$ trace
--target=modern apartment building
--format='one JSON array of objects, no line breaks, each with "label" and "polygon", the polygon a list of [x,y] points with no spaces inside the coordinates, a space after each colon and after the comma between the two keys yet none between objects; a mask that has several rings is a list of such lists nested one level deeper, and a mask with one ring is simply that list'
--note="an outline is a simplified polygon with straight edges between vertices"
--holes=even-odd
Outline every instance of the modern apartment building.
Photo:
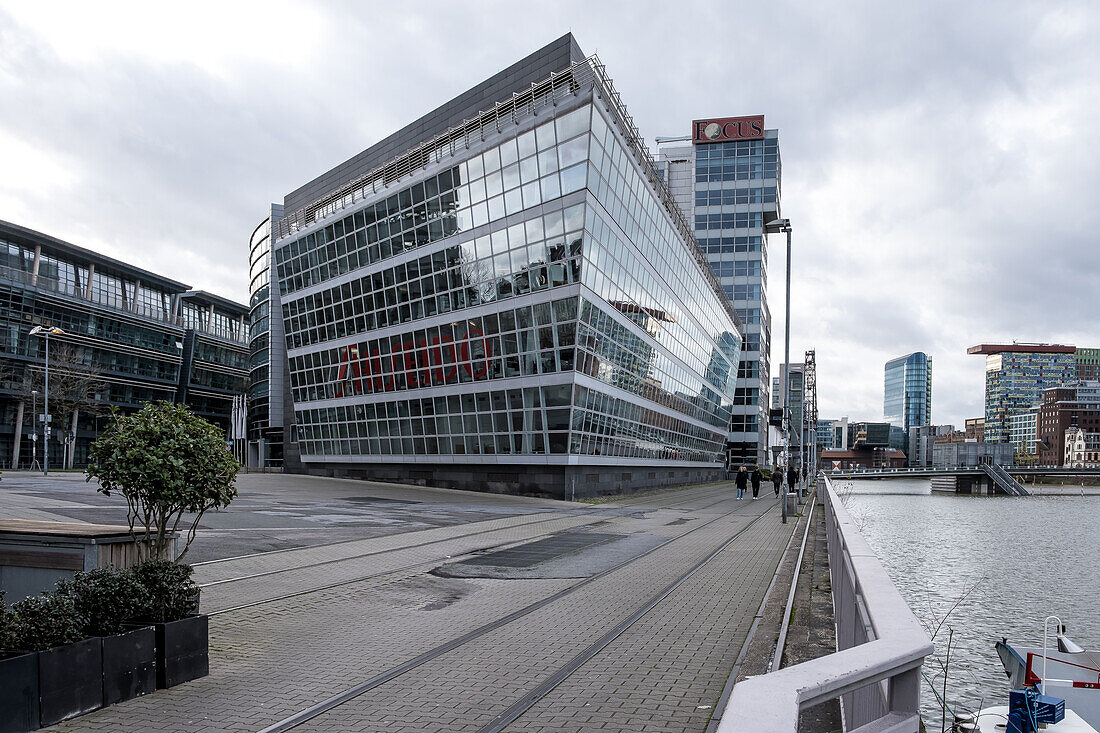
[{"label": "modern apartment building", "polygon": [[932,371],[931,360],[924,352],[916,352],[887,361],[885,366],[884,395],[884,420],[889,423],[902,429],[905,441],[911,428],[931,424],[931,411]]},{"label": "modern apartment building", "polygon": [[[84,466],[89,444],[109,422],[110,407],[130,412],[153,400],[186,402],[196,413],[226,429],[230,427],[233,398],[244,393],[248,372],[245,306],[176,281],[15,224],[0,221],[0,466],[30,467],[33,454],[41,464],[47,446],[50,465]],[[29,333],[36,326],[59,328],[63,332],[50,337],[51,398],[49,439],[45,439],[43,412],[45,340]]]},{"label": "modern apartment building", "polygon": [[[734,311],[695,240],[694,229],[659,178],[654,162],[598,59],[585,56],[568,34],[286,196],[271,222],[270,246],[289,366],[289,409],[283,424],[308,471],[474,489],[576,497],[722,477],[743,336]],[[274,380],[269,383],[269,403],[275,403]]]},{"label": "modern apartment building", "polygon": [[694,226],[695,235],[727,297],[733,304],[745,331],[728,446],[731,463],[763,463],[767,458],[770,366],[771,318],[767,297],[768,263],[767,224],[780,218],[781,179],[782,175],[778,130],[766,128],[761,116],[696,119],[691,124],[691,135],[677,138],[658,138],[661,173],[668,182],[677,203]]},{"label": "modern apartment building", "polygon": [[1037,428],[1040,405],[1036,404],[1009,416],[1009,441],[1018,455],[1037,455]]},{"label": "modern apartment building", "polygon": [[1075,354],[1075,358],[1077,366],[1077,373],[1076,378],[1079,380],[1096,380],[1100,379],[1100,348],[1077,348]]},{"label": "modern apartment building", "polygon": [[969,348],[967,353],[984,355],[986,359],[985,408],[984,438],[986,442],[1009,442],[1011,438],[1011,417],[1041,402],[1043,390],[1074,380],[1077,373],[1076,348],[1072,346],[1043,344],[1015,344],[982,344]]}]

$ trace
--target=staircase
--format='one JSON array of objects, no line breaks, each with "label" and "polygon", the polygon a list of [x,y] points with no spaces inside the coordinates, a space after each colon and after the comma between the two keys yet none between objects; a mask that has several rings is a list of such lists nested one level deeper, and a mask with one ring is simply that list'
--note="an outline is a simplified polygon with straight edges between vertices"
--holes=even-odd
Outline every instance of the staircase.
[{"label": "staircase", "polygon": [[1027,496],[1031,494],[999,465],[989,464],[982,464],[981,468],[993,482],[994,486],[1001,490],[1003,493],[1014,496]]}]

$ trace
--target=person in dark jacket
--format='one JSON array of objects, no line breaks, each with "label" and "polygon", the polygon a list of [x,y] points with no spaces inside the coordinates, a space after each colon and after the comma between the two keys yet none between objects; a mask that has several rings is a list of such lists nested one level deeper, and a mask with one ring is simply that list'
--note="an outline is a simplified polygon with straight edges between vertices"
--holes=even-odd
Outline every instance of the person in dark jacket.
[{"label": "person in dark jacket", "polygon": [[752,491],[752,496],[753,500],[759,499],[759,490],[763,476],[758,466],[754,466],[750,476]]},{"label": "person in dark jacket", "polygon": [[772,468],[771,479],[773,484],[774,492],[777,497],[779,496],[783,479],[783,473],[780,467],[776,466]]},{"label": "person in dark jacket", "polygon": [[800,474],[798,468],[792,465],[793,466],[788,467],[787,473],[788,491],[798,491],[799,478]]},{"label": "person in dark jacket", "polygon": [[736,475],[735,479],[737,490],[737,500],[741,500],[747,487],[749,475],[746,467],[742,465]]}]

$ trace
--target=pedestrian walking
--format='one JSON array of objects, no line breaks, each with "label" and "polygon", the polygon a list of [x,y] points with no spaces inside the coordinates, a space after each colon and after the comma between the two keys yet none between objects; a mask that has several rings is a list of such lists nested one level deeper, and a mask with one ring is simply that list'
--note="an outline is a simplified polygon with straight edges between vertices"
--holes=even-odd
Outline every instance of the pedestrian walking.
[{"label": "pedestrian walking", "polygon": [[752,491],[752,496],[753,500],[757,500],[759,497],[759,490],[763,476],[758,466],[754,466],[750,476]]},{"label": "pedestrian walking", "polygon": [[788,491],[797,491],[799,482],[799,473],[798,468],[792,465],[787,469],[787,475]]},{"label": "pedestrian walking", "polygon": [[743,499],[746,488],[747,488],[749,476],[746,466],[742,465],[737,472],[735,479],[737,490],[737,500]]},{"label": "pedestrian walking", "polygon": [[776,466],[772,468],[771,476],[771,480],[773,484],[775,496],[779,497],[783,479],[783,473],[780,467]]}]

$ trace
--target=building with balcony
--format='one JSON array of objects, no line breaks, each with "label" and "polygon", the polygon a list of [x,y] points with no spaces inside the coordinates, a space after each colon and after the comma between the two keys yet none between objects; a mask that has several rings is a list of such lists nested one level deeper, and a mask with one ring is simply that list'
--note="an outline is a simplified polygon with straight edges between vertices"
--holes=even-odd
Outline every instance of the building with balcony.
[{"label": "building with balcony", "polygon": [[[111,407],[130,412],[153,400],[186,402],[197,414],[229,430],[233,398],[244,393],[248,372],[248,355],[245,330],[247,309],[242,305],[33,230],[0,221],[0,466],[30,467],[33,455],[43,461],[42,379],[45,362],[45,341],[29,333],[35,325],[57,327],[64,333],[50,337],[52,405],[50,437],[45,443],[51,465],[84,466],[89,444],[107,424]],[[60,395],[62,374],[80,375],[83,383],[81,394]],[[65,413],[64,425],[56,418]]]},{"label": "building with balcony", "polygon": [[[283,427],[309,472],[495,491],[578,497],[722,477],[743,336],[735,313],[696,242],[693,228],[658,177],[654,162],[598,59],[585,56],[568,34],[289,194],[271,220],[272,289],[277,283],[289,374]],[[269,380],[269,406],[276,402],[275,381]]]}]

